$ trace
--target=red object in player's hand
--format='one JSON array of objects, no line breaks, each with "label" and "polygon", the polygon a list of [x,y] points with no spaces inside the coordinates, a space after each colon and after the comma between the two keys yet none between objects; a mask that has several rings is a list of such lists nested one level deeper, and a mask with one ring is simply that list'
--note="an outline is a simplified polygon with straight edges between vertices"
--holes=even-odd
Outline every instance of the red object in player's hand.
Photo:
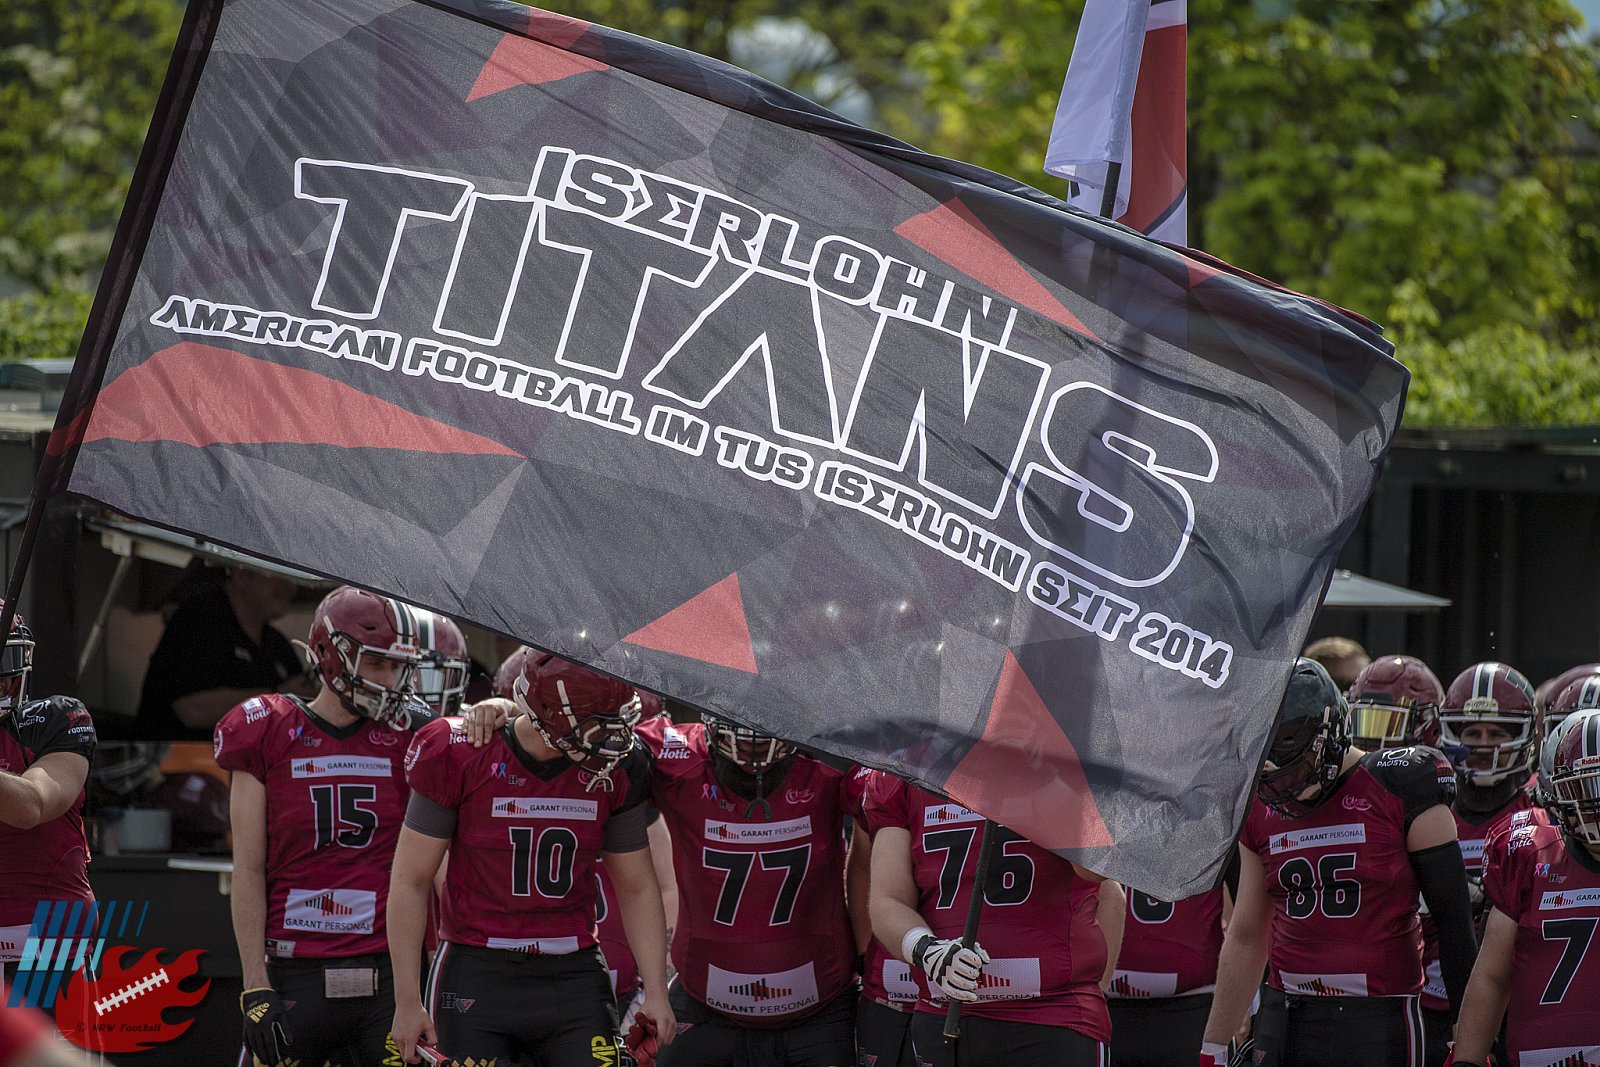
[{"label": "red object in player's hand", "polygon": [[652,1067],[659,1049],[658,1028],[654,1020],[641,1012],[635,1015],[633,1023],[624,1038],[626,1045],[640,1067]]}]

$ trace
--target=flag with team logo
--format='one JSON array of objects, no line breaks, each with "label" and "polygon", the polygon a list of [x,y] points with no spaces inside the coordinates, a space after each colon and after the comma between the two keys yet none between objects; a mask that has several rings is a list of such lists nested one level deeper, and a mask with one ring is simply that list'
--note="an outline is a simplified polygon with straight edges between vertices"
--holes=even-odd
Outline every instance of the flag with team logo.
[{"label": "flag with team logo", "polygon": [[507,3],[460,0],[193,0],[42,475],[45,490],[71,490],[144,520],[390,594],[582,661],[697,707],[923,783],[1094,869],[1168,896],[1209,884],[1242,816],[1289,665],[1396,428],[1407,376],[1374,326],[1359,317],[1087,217],[1022,184],[881,136],[731,66],[602,27]]}]

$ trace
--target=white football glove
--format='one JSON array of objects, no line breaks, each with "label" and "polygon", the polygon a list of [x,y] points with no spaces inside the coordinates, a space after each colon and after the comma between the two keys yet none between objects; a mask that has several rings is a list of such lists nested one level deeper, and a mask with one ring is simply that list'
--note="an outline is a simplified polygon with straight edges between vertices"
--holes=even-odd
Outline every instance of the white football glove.
[{"label": "white football glove", "polygon": [[970,948],[963,947],[959,940],[934,940],[931,935],[919,943],[915,962],[923,971],[931,984],[937,987],[949,999],[962,1002],[972,1002],[978,999],[978,982],[983,966],[990,962],[989,954],[976,943]]}]

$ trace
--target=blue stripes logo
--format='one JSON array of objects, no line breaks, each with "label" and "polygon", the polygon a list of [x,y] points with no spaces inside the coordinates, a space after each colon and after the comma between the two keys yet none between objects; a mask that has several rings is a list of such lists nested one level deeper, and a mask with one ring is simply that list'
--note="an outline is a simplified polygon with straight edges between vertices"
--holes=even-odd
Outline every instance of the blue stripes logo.
[{"label": "blue stripes logo", "polygon": [[39,901],[13,979],[8,989],[7,1006],[53,1010],[63,983],[78,970],[97,971],[108,938],[138,938],[149,909],[149,902],[57,901]]}]

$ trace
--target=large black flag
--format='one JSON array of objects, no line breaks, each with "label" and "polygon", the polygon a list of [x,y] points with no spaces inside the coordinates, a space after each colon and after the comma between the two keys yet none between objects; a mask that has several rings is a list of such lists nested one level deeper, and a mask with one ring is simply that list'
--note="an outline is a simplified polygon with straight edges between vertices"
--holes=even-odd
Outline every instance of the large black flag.
[{"label": "large black flag", "polygon": [[1407,375],[1368,322],[1081,214],[1013,181],[887,140],[734,68],[628,35],[512,5],[431,0],[194,0],[52,447],[46,480],[140,517],[458,615],[781,735],[911,776],[1097,870],[1169,896],[1208,884],[1238,823],[1293,654],[1398,421]]}]

